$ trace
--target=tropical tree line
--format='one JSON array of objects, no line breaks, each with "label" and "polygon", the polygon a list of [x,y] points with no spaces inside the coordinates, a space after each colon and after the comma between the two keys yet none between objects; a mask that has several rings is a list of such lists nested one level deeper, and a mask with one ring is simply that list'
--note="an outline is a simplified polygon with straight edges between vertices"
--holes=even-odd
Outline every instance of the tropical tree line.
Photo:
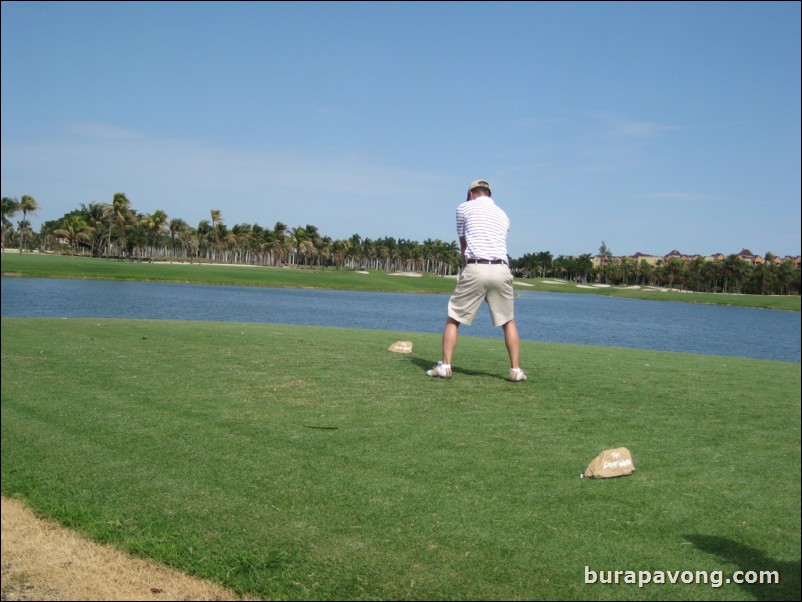
[{"label": "tropical tree line", "polygon": [[[111,202],[90,203],[42,226],[38,234],[32,231],[26,216],[37,213],[40,205],[30,196],[2,199],[2,247],[6,247],[6,240],[14,241],[21,252],[26,249],[72,253],[126,260],[210,262],[276,266],[283,265],[393,271],[417,271],[449,276],[459,270],[461,260],[457,243],[428,239],[423,242],[389,237],[372,239],[355,234],[346,239],[336,240],[321,234],[315,225],[289,227],[280,221],[269,227],[244,223],[228,228],[219,209],[212,209],[208,220],[202,220],[194,227],[179,218],[171,218],[161,209],[148,215],[135,211],[124,193],[116,193]],[[751,265],[733,253],[722,262],[707,261],[699,256],[688,262],[675,259],[656,265],[626,257],[594,267],[592,254],[553,257],[549,251],[524,254],[510,261],[511,270],[518,277],[558,278],[583,283],[593,282],[617,285],[650,286],[705,292],[765,294],[800,294],[800,272],[789,260],[775,266],[775,256],[768,252],[762,265]],[[20,213],[22,217],[15,228],[9,218]],[[600,254],[612,256],[603,242]]]},{"label": "tropical tree line", "polygon": [[528,253],[514,263],[516,272],[523,277],[553,277],[578,281],[589,275],[590,282],[628,286],[649,286],[698,292],[748,294],[768,294],[799,295],[802,282],[801,273],[790,260],[775,264],[776,255],[767,252],[763,264],[752,265],[736,254],[729,255],[722,261],[709,261],[702,257],[696,257],[689,261],[683,261],[677,258],[655,264],[625,256],[617,258],[600,266],[593,266],[592,256],[588,254],[577,257],[559,257],[555,260],[549,252]]},{"label": "tropical tree line", "polygon": [[454,242],[428,239],[421,244],[416,241],[388,237],[373,239],[354,234],[348,239],[336,240],[321,234],[315,225],[290,227],[280,221],[269,227],[244,223],[228,228],[219,209],[211,209],[209,220],[201,220],[195,228],[179,218],[171,218],[161,209],[148,215],[135,211],[124,193],[116,193],[111,203],[101,202],[84,205],[56,220],[43,223],[38,235],[34,234],[25,220],[19,223],[16,233],[9,218],[21,210],[21,200],[3,198],[3,247],[7,236],[16,240],[20,250],[38,248],[44,251],[66,252],[124,260],[211,262],[275,266],[281,265],[393,271],[419,271],[442,275],[455,274],[460,265],[459,246]]}]

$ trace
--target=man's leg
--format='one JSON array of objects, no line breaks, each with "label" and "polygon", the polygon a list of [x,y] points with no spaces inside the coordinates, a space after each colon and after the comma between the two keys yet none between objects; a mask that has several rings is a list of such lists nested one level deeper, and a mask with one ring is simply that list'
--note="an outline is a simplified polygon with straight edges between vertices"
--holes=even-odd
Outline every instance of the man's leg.
[{"label": "man's leg", "polygon": [[505,342],[509,356],[511,369],[515,369],[519,368],[519,351],[520,341],[518,331],[514,319],[504,324],[503,327]]},{"label": "man's leg", "polygon": [[442,360],[430,370],[425,373],[429,376],[448,379],[452,378],[451,362],[455,348],[457,343],[458,335],[459,322],[448,316],[443,332],[442,339]]},{"label": "man's leg", "polygon": [[460,323],[452,318],[448,317],[443,333],[442,340],[442,362],[447,365],[451,364],[454,351],[456,347],[458,339],[458,330]]}]

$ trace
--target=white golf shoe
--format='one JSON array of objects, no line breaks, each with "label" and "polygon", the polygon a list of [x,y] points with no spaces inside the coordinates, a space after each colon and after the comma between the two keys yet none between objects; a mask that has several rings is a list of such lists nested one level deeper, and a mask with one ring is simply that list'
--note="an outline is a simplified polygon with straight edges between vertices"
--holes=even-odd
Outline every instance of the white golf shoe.
[{"label": "white golf shoe", "polygon": [[509,372],[509,380],[513,382],[522,382],[527,380],[527,376],[523,370],[519,368],[511,368]]},{"label": "white golf shoe", "polygon": [[438,364],[431,369],[426,372],[427,376],[439,378],[448,379],[452,378],[452,372],[451,367],[444,366],[442,361],[439,361]]}]

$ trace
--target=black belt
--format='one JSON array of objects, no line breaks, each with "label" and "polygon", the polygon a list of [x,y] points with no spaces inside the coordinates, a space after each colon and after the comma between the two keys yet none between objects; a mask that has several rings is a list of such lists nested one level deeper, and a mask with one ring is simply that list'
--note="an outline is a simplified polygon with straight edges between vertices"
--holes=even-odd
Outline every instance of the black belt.
[{"label": "black belt", "polygon": [[507,261],[499,259],[494,260],[480,259],[470,258],[472,259],[467,259],[466,264],[501,264],[508,265]]}]

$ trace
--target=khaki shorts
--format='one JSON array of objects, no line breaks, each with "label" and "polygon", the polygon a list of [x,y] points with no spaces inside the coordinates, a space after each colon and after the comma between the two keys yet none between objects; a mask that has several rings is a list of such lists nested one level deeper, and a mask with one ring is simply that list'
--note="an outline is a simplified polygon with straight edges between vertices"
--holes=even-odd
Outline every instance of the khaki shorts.
[{"label": "khaki shorts", "polygon": [[470,326],[483,302],[487,301],[494,326],[501,326],[514,318],[514,304],[513,277],[507,265],[503,264],[468,264],[462,271],[458,279],[456,288],[449,301],[448,308],[448,316],[461,323]]}]

